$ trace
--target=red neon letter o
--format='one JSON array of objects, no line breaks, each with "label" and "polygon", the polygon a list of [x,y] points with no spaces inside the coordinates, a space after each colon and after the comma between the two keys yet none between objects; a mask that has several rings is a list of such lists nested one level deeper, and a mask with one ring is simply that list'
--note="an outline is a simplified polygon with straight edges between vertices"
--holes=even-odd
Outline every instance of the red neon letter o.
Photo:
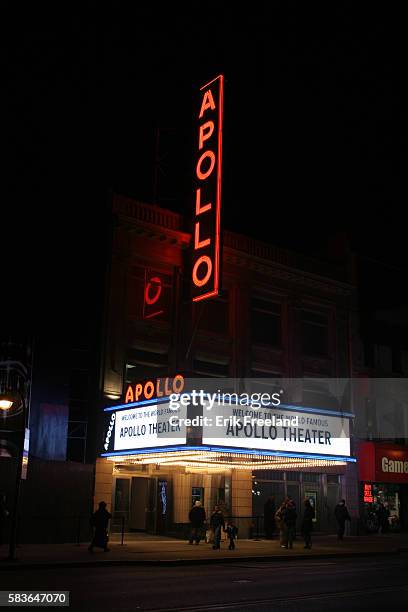
[{"label": "red neon letter o", "polygon": [[174,393],[181,393],[184,387],[184,378],[182,375],[178,374],[173,378],[172,388]]},{"label": "red neon letter o", "polygon": [[[145,303],[149,305],[151,305],[157,302],[161,293],[162,289],[161,281],[159,277],[152,277],[149,281],[146,286],[145,293]],[[154,297],[150,297],[150,290],[152,286],[152,282],[156,284],[156,291],[153,296]]]},{"label": "red neon letter o", "polygon": [[[195,262],[192,273],[192,278],[194,283],[198,288],[206,284],[212,272],[212,262],[209,256],[203,255]],[[207,264],[207,271],[205,275],[202,279],[199,279],[197,273],[198,269],[201,264]]]},{"label": "red neon letter o", "polygon": [[[215,165],[215,155],[212,151],[208,150],[203,153],[199,159],[197,163],[196,173],[198,178],[201,180],[204,180],[209,177],[213,170]],[[207,157],[211,158],[210,159],[210,164],[209,168],[206,172],[202,173],[201,171],[201,167],[203,160]]]},{"label": "red neon letter o", "polygon": [[[154,385],[152,381],[147,381],[144,388],[144,395],[146,399],[150,399],[153,396],[154,392]],[[149,392],[148,390],[149,387]]]}]

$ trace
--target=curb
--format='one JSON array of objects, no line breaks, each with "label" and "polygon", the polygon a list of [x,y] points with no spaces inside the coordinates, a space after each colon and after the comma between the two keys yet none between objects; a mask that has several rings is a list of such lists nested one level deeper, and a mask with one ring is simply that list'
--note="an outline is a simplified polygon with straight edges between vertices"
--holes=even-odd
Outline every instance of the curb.
[{"label": "curb", "polygon": [[369,557],[373,555],[378,556],[391,556],[403,553],[408,552],[408,548],[398,548],[386,551],[379,551],[328,553],[318,553],[308,556],[304,554],[295,554],[290,556],[278,555],[249,556],[231,557],[213,557],[194,559],[175,559],[119,560],[82,561],[62,562],[30,563],[8,562],[4,566],[0,560],[0,571],[5,570],[7,571],[31,569],[52,569],[67,568],[133,566],[154,566],[173,567],[191,565],[203,565],[224,563],[245,562],[273,562],[306,560],[336,558]]}]

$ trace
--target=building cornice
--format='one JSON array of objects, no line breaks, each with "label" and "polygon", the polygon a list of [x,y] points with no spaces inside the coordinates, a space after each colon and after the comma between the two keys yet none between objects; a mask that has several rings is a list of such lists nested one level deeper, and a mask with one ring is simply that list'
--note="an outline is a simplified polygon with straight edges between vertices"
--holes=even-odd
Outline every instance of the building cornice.
[{"label": "building cornice", "polygon": [[[347,296],[351,294],[355,288],[352,284],[336,279],[339,271],[333,267],[322,262],[302,255],[243,235],[228,231],[223,231],[223,262],[284,281],[297,283],[313,289]],[[143,203],[124,196],[115,195],[113,201],[113,212],[119,216],[119,224],[125,227],[128,232],[157,241],[185,249],[189,247],[191,240],[191,234],[182,230],[184,222],[183,216],[179,214],[157,206]]]}]

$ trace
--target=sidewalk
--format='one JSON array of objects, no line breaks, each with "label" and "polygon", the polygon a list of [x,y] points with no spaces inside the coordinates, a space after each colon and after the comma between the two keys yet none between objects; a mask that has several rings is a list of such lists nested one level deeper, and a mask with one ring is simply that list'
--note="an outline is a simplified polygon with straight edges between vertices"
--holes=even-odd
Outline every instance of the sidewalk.
[{"label": "sidewalk", "polygon": [[199,546],[189,544],[185,541],[159,536],[142,536],[138,538],[121,545],[119,538],[113,537],[110,542],[110,552],[106,553],[96,549],[93,554],[88,552],[88,544],[23,545],[17,549],[17,560],[11,562],[6,559],[8,551],[6,546],[0,547],[0,571],[7,569],[73,567],[101,565],[175,565],[249,560],[253,561],[290,560],[302,558],[324,558],[344,556],[390,555],[408,551],[408,534],[401,534],[348,537],[343,542],[338,542],[335,536],[315,536],[312,550],[305,550],[301,538],[295,541],[293,549],[281,549],[278,540],[236,540],[236,551],[229,551],[226,541],[221,544],[221,550],[212,550],[211,545],[201,542]]}]

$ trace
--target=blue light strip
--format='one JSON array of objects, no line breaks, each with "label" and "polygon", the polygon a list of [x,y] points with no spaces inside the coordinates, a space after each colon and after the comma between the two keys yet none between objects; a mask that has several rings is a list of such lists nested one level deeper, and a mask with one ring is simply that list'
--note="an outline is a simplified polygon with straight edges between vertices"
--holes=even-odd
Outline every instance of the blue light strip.
[{"label": "blue light strip", "polygon": [[131,408],[139,407],[147,405],[164,403],[169,401],[169,397],[167,396],[162,398],[155,398],[138,402],[134,402],[125,404],[118,405],[104,408],[104,412],[108,412],[115,411],[120,409]]},{"label": "blue light strip", "polygon": [[162,447],[124,451],[119,451],[108,453],[104,453],[99,456],[104,457],[123,456],[145,454],[154,454],[172,451],[195,451],[222,452],[240,454],[246,454],[262,456],[274,456],[286,458],[308,459],[321,460],[326,460],[356,463],[357,459],[354,457],[327,455],[295,453],[280,451],[269,451],[265,450],[215,446],[169,446],[167,447]]}]

